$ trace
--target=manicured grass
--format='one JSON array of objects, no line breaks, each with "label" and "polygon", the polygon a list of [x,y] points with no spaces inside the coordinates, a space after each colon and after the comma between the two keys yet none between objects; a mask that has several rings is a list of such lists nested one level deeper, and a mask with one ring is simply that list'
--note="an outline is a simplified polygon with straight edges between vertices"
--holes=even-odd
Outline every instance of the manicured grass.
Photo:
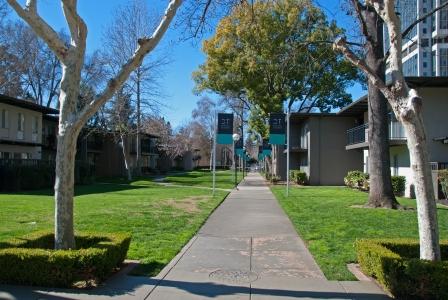
[{"label": "manicured grass", "polygon": [[[76,187],[75,208],[75,229],[81,231],[114,232],[132,232],[132,239],[128,255],[128,259],[137,259],[143,262],[142,267],[135,272],[140,274],[153,275],[157,274],[163,266],[169,262],[197,231],[210,214],[226,196],[228,192],[218,190],[213,198],[209,189],[205,189],[177,187],[167,187],[155,184],[149,180],[140,180],[127,184],[120,183],[98,184]],[[14,194],[0,194],[0,241],[4,241],[13,237],[18,237],[31,232],[46,229],[52,229],[54,222],[54,202],[51,189]],[[199,173],[193,172],[196,182],[206,183],[208,174],[204,173],[202,178]],[[220,186],[227,186],[224,181],[229,176],[229,172],[223,172],[220,176],[222,180]],[[183,175],[189,178],[190,173]]]},{"label": "manicured grass", "polygon": [[[192,171],[187,174],[171,175],[167,176],[165,182],[181,185],[202,186],[212,187],[212,173],[207,170],[198,170],[196,171]],[[216,188],[230,189],[234,187],[235,179],[235,174],[230,170],[225,171],[217,171],[215,181],[216,179]],[[237,174],[237,183],[242,179],[242,172],[238,171]]]},{"label": "manicured grass", "polygon": [[[398,211],[382,209],[353,208],[352,205],[362,205],[366,203],[368,194],[342,187],[293,187],[290,191],[290,196],[286,198],[284,187],[273,187],[272,190],[302,238],[306,241],[309,249],[328,279],[333,280],[354,280],[353,275],[346,269],[346,264],[357,260],[353,244],[356,239],[365,238],[397,237],[418,238],[417,218],[416,210],[402,210]],[[448,239],[448,209],[444,207],[439,207],[438,212],[441,238]],[[399,202],[405,206],[415,208],[415,200],[400,198]]]},{"label": "manicured grass", "polygon": [[[130,182],[125,178],[104,178],[96,180],[102,182],[122,184],[129,184],[135,186],[152,186],[158,183],[170,183],[176,185],[180,185],[209,188],[212,188],[212,182],[213,174],[208,170],[194,170],[196,171],[184,172],[175,172],[165,175],[146,177],[140,177],[136,178]],[[235,178],[234,172],[231,170],[216,170],[216,188],[226,189],[230,189],[234,188]],[[237,174],[237,182],[240,182],[242,178],[242,172],[238,171]]]}]

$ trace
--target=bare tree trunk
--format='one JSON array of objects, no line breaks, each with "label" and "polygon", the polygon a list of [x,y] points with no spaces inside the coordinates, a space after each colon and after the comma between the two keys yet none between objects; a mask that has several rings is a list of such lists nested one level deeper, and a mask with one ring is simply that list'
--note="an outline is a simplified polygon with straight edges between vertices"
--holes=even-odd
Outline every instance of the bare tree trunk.
[{"label": "bare tree trunk", "polygon": [[136,175],[139,176],[141,175],[141,147],[140,143],[141,143],[140,139],[141,117],[141,79],[140,68],[141,67],[137,68],[137,90],[136,94],[137,98],[137,123],[136,144]]},{"label": "bare tree trunk", "polygon": [[130,160],[128,152],[127,144],[127,140],[123,134],[121,134],[120,137],[122,145],[122,150],[125,166],[127,173],[127,177],[130,182],[132,179],[132,169],[130,164]]},{"label": "bare tree trunk", "polygon": [[214,146],[212,141],[212,143],[210,155],[209,165],[211,167],[209,168],[211,172],[212,171],[213,159],[213,155],[217,155],[216,154],[214,151]]},{"label": "bare tree trunk", "polygon": [[[369,176],[370,180],[369,191],[369,198],[366,206],[371,207],[378,207],[395,209],[400,206],[394,195],[392,185],[390,165],[390,159],[388,129],[388,113],[387,100],[378,88],[370,82],[368,84],[368,121],[369,127],[368,132],[369,154]],[[383,40],[383,23],[381,19],[375,11],[366,7],[361,8],[359,5],[358,12],[365,23],[365,29],[370,37],[366,42],[365,46],[366,50],[366,63],[378,77],[385,81],[385,70]]]},{"label": "bare tree trunk", "polygon": [[420,258],[434,261],[442,259],[440,251],[437,214],[437,210],[434,191],[433,187],[431,170],[429,162],[429,157],[426,144],[426,136],[424,128],[421,110],[421,99],[417,98],[419,103],[415,103],[413,112],[408,113],[401,118],[406,132],[407,140],[407,145],[409,150],[411,167],[415,183],[415,190],[417,202],[418,223],[420,242]]},{"label": "bare tree trunk", "polygon": [[392,186],[390,164],[390,158],[388,132],[387,101],[379,90],[370,83],[369,84],[369,145],[369,173],[370,183],[369,198],[366,206],[373,207],[378,207],[395,209],[400,206],[395,197],[393,191]]},{"label": "bare tree trunk", "polygon": [[62,132],[60,129],[57,141],[56,168],[55,193],[55,249],[74,249],[75,245],[73,221],[73,208],[74,186],[74,178],[75,162],[77,133],[72,130],[74,129],[69,129]]}]

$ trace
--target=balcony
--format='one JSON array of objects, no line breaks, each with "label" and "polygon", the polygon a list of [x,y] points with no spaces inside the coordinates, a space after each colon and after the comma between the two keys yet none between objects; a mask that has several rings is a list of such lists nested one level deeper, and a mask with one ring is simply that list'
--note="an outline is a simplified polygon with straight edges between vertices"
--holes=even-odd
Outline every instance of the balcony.
[{"label": "balcony", "polygon": [[352,145],[359,144],[367,142],[368,136],[368,124],[364,124],[348,130],[347,131],[347,146]]},{"label": "balcony", "polygon": [[[368,148],[368,123],[361,125],[354,128],[347,130],[347,143],[346,148],[347,150],[359,148]],[[388,133],[389,137],[390,145],[401,145],[406,143],[406,137],[405,133],[404,128],[398,121],[389,121],[389,128]]]},{"label": "balcony", "polygon": [[[158,154],[157,149],[154,142],[152,144],[150,139],[142,139],[141,142],[140,148],[141,152],[139,152],[143,155],[151,155]],[[133,143],[131,145],[130,153],[132,154],[136,154],[136,145],[134,140]]]}]

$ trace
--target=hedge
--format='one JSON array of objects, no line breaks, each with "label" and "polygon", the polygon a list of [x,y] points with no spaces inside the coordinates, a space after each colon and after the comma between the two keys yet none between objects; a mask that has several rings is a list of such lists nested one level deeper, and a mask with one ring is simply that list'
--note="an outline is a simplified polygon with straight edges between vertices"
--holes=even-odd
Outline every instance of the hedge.
[{"label": "hedge", "polygon": [[391,292],[397,299],[448,299],[448,261],[446,260],[448,256],[448,241],[441,241],[442,261],[438,262],[425,261],[419,259],[419,243],[417,240],[405,239],[389,239],[385,240],[360,240],[356,241],[355,246],[357,253],[357,258],[363,272],[375,278],[383,287]]},{"label": "hedge", "polygon": [[300,185],[304,185],[307,184],[308,180],[307,175],[306,173],[299,170],[291,170],[290,173],[290,177],[292,181]]},{"label": "hedge", "polygon": [[[0,191],[18,191],[51,188],[54,186],[55,178],[55,161],[51,161],[32,159],[0,159],[0,178],[3,178],[0,182]],[[76,161],[75,166],[75,184],[89,184],[93,182],[95,173],[94,166],[84,161]]]},{"label": "hedge", "polygon": [[129,234],[121,233],[109,234],[87,233],[77,234],[75,238],[77,250],[54,250],[54,234],[49,232],[39,232],[24,237],[4,243],[0,243],[0,283],[57,287],[72,287],[76,282],[97,283],[103,280],[124,261],[128,250],[131,238]]}]

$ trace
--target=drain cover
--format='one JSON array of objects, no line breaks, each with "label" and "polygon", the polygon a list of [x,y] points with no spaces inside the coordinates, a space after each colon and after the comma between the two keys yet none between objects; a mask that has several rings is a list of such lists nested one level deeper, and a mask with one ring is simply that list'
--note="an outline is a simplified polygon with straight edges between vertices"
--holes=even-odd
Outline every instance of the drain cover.
[{"label": "drain cover", "polygon": [[209,277],[214,280],[219,281],[233,283],[250,283],[255,281],[258,279],[258,275],[256,273],[248,271],[238,270],[218,270],[211,273],[210,273]]}]

